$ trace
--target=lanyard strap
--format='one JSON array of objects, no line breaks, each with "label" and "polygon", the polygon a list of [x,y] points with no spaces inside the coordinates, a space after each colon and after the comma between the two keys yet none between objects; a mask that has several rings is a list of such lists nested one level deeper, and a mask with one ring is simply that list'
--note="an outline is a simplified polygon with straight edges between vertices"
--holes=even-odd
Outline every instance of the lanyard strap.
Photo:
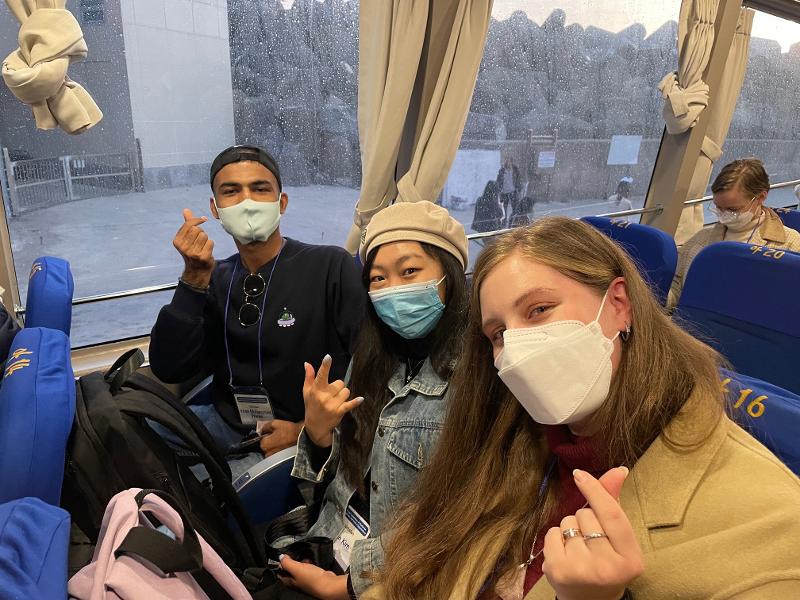
[{"label": "lanyard strap", "polygon": [[[270,271],[265,288],[261,309],[259,316],[257,331],[258,339],[258,352],[259,386],[263,386],[262,347],[261,341],[262,335],[262,323],[271,280],[283,249],[285,245],[285,240],[282,240],[281,246]],[[238,268],[239,260],[234,264],[234,270],[229,283],[225,306],[224,329],[224,336],[227,364],[229,372],[229,385],[233,388],[233,377],[227,332],[227,327],[232,287]]]}]

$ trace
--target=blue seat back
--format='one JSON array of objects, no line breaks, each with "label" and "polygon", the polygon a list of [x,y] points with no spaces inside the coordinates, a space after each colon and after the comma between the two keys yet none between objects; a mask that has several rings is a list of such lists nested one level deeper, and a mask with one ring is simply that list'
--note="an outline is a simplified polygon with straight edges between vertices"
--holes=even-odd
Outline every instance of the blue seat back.
[{"label": "blue seat back", "polygon": [[45,256],[34,261],[30,273],[26,304],[25,323],[26,327],[45,327],[62,331],[66,334],[70,334],[74,285],[69,263],[63,259]]},{"label": "blue seat back", "polygon": [[625,220],[611,219],[603,217],[584,217],[580,220],[589,223],[612,239],[618,242],[630,255],[662,304],[666,303],[667,296],[677,267],[678,253],[673,239],[666,233],[653,227],[632,223]]},{"label": "blue seat back", "polygon": [[776,208],[775,210],[785,226],[800,232],[800,211],[783,208]]},{"label": "blue seat back", "polygon": [[37,498],[22,498],[0,505],[0,599],[63,599],[67,597],[68,558],[70,525],[70,517],[66,511],[45,503]]},{"label": "blue seat back", "polygon": [[64,469],[65,449],[74,418],[76,390],[74,377],[70,362],[70,346],[68,337],[61,331],[43,328],[24,328],[15,337],[5,369],[0,394],[0,503],[28,496],[37,497],[50,504],[59,505]]},{"label": "blue seat back", "polygon": [[767,381],[795,393],[800,393],[800,319],[798,315],[798,299],[800,292],[800,255],[785,251],[733,242],[722,242],[705,247],[693,261],[689,269],[675,313],[676,320],[692,333],[720,351],[738,372]]},{"label": "blue seat back", "polygon": [[305,503],[291,474],[297,449],[295,446],[274,454],[255,465],[235,480],[233,484],[253,524],[258,525],[266,523]]},{"label": "blue seat back", "polygon": [[722,369],[721,374],[723,386],[735,420],[775,454],[789,468],[796,474],[800,475],[800,412],[800,396],[756,378],[728,371]]}]

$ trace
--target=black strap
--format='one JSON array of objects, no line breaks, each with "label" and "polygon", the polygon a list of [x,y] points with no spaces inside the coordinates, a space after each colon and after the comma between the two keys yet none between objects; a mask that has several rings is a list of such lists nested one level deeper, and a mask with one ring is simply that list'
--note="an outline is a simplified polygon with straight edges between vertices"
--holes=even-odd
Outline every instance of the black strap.
[{"label": "black strap", "polygon": [[203,559],[202,548],[196,533],[189,523],[185,514],[176,501],[168,494],[160,490],[143,490],[136,495],[137,505],[141,508],[145,498],[150,494],[157,495],[169,503],[182,520],[184,534],[181,542],[149,527],[140,526],[132,528],[115,552],[115,556],[132,555],[143,558],[160,569],[163,573],[170,574],[180,572],[188,572],[211,600],[233,600],[230,596],[213,576],[203,569]]},{"label": "black strap", "polygon": [[183,402],[157,381],[141,373],[133,373],[125,382],[125,386],[132,389],[149,392],[159,398],[181,417],[189,426],[194,434],[199,440],[202,446],[228,475],[228,479],[231,479],[229,466],[225,458],[225,454],[200,420]]},{"label": "black strap", "polygon": [[319,504],[310,507],[304,506],[295,509],[271,521],[267,526],[264,533],[265,545],[268,558],[277,561],[281,554],[286,554],[299,561],[309,561],[325,570],[329,570],[339,574],[343,573],[334,557],[332,540],[324,537],[305,537],[284,547],[277,547],[274,543],[283,538],[305,536],[316,521],[319,511]]},{"label": "black strap", "polygon": [[191,572],[202,567],[202,551],[198,541],[196,535],[189,535],[189,531],[185,530],[183,542],[179,542],[156,530],[143,526],[137,526],[130,530],[115,552],[116,557],[123,555],[132,555],[142,557],[160,569],[163,573],[168,574],[180,572]]},{"label": "black strap", "polygon": [[135,348],[126,352],[115,361],[105,374],[104,378],[110,386],[110,390],[112,395],[116,394],[130,377],[134,373],[139,369],[144,362],[144,355],[140,348]]},{"label": "black strap", "polygon": [[[179,411],[183,419],[179,422],[175,417],[176,406],[157,402],[143,403],[140,398],[132,398],[122,395],[116,398],[120,411],[133,416],[147,418],[159,423],[174,433],[190,448],[198,454],[211,477],[213,491],[217,498],[222,499],[237,523],[245,540],[251,557],[250,564],[264,564],[264,552],[261,545],[257,543],[250,520],[231,482],[230,468],[224,460],[218,460],[213,454],[215,448],[218,456],[219,451],[208,433],[195,415],[181,404]],[[179,426],[188,421],[190,429]]]},{"label": "black strap", "polygon": [[141,509],[146,497],[152,494],[161,498],[179,515],[183,528],[183,537],[182,541],[175,540],[151,528],[140,526],[132,528],[115,552],[115,557],[124,554],[132,554],[144,558],[156,566],[164,573],[170,573],[192,571],[201,568],[203,563],[202,550],[197,535],[188,518],[176,500],[169,494],[161,490],[151,489],[143,489],[135,497],[137,506]]},{"label": "black strap", "polygon": [[264,536],[267,546],[270,547],[281,538],[288,537],[297,537],[305,535],[316,521],[316,513],[318,512],[307,506],[302,506],[274,519],[269,523],[264,531]]}]

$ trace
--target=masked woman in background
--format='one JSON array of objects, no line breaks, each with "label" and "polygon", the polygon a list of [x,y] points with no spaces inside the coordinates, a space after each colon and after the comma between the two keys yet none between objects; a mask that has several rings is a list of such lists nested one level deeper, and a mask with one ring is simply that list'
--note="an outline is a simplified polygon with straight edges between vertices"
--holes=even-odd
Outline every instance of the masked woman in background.
[{"label": "masked woman in background", "polygon": [[693,260],[702,249],[711,244],[723,241],[732,241],[798,252],[800,248],[800,233],[784,226],[778,214],[772,209],[764,205],[770,188],[769,178],[761,161],[753,157],[734,161],[724,166],[712,184],[713,202],[711,211],[719,220],[713,227],[702,229],[685,243],[679,250],[679,260],[669,296],[668,307],[673,308],[678,302],[686,275]]}]

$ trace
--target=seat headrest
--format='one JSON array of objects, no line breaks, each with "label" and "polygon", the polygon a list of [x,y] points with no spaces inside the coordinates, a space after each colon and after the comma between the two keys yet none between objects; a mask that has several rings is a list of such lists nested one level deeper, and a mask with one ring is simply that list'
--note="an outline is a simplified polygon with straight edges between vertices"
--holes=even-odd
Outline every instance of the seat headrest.
[{"label": "seat headrest", "polygon": [[582,220],[592,225],[609,237],[621,244],[636,263],[645,279],[649,281],[654,291],[661,301],[665,302],[676,270],[678,254],[674,240],[666,233],[653,227],[629,222],[625,220],[612,219],[603,217],[583,217]]},{"label": "seat headrest", "polygon": [[25,325],[29,327],[44,327],[60,330],[69,336],[71,327],[72,303],[74,291],[74,283],[68,261],[58,258],[45,256],[34,261],[30,271],[26,305]]},{"label": "seat headrest", "polygon": [[1,598],[67,598],[67,572],[70,526],[70,515],[60,508],[45,503],[37,498],[23,498],[0,505],[0,581],[2,585]]},{"label": "seat headrest", "polygon": [[66,443],[74,420],[76,392],[74,376],[70,362],[70,341],[62,331],[43,328],[25,328],[16,335],[6,364],[0,389],[0,496],[0,503],[28,496],[37,497],[50,504],[59,505],[63,478]]},{"label": "seat headrest", "polygon": [[734,419],[766,446],[791,469],[800,475],[800,441],[796,432],[800,426],[800,396],[784,389],[757,378],[721,369],[720,376]]},{"label": "seat headrest", "polygon": [[797,299],[800,292],[800,255],[787,251],[735,242],[719,242],[704,248],[693,260],[686,277],[678,305],[678,313],[683,309],[699,309],[709,311],[796,337],[800,337],[800,321],[797,317]]},{"label": "seat headrest", "polygon": [[775,211],[778,215],[785,226],[800,232],[800,211],[783,208],[776,208]]}]

